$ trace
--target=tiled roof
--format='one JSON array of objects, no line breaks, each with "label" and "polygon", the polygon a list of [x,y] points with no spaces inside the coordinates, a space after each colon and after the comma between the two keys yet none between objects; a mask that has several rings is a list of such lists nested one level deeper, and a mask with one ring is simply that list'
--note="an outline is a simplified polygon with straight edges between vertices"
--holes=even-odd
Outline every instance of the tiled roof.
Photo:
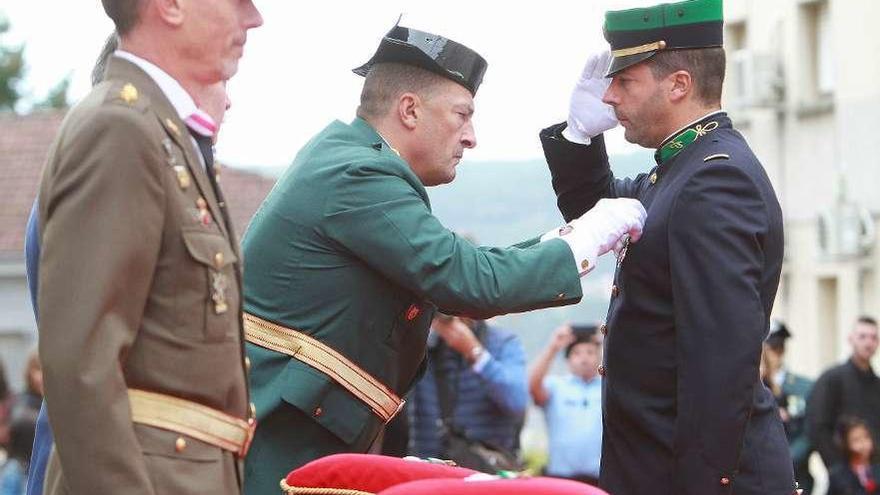
[{"label": "tiled roof", "polygon": [[[28,216],[38,189],[41,174],[48,150],[64,116],[64,112],[48,111],[21,116],[9,113],[0,113],[0,258],[12,259],[22,257],[25,229]],[[232,218],[240,237],[258,207],[274,183],[274,179],[239,169],[224,167],[221,173],[221,184],[230,207]]]}]

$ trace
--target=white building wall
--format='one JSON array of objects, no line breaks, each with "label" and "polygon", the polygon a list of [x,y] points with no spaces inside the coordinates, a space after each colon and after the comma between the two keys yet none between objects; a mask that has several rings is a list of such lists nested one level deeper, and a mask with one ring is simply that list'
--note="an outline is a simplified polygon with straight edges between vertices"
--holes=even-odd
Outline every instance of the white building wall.
[{"label": "white building wall", "polygon": [[[875,230],[880,224],[880,136],[872,124],[875,116],[880,115],[880,58],[880,37],[869,35],[870,20],[880,18],[880,2],[873,0],[785,0],[777,1],[729,0],[725,1],[726,43],[728,54],[728,80],[723,103],[767,169],[782,204],[786,222],[786,262],[774,315],[787,321],[795,336],[788,345],[789,364],[794,370],[813,377],[850,353],[845,338],[855,319],[862,314],[880,317],[880,254],[875,246],[861,255],[830,257],[821,250],[819,216],[834,206],[842,187],[847,200],[867,209],[874,217]],[[739,49],[778,63],[781,90],[772,101],[750,102],[737,92],[743,73],[734,67],[744,56],[734,54]],[[772,80],[753,70],[747,82],[762,95]]]}]

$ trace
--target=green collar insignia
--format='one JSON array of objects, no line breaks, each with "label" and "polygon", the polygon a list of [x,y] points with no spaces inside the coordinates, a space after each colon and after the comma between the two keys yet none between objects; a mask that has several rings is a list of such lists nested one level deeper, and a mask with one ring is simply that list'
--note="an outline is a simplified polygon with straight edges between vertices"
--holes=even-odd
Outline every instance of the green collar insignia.
[{"label": "green collar insignia", "polygon": [[659,166],[668,161],[699,138],[715,130],[719,126],[718,122],[713,120],[704,124],[700,123],[686,129],[668,140],[659,148],[655,154],[655,159]]}]

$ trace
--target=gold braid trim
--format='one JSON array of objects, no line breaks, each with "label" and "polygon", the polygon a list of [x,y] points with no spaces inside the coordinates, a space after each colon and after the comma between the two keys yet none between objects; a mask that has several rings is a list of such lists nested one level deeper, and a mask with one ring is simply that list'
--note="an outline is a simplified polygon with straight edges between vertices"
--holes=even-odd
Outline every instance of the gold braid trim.
[{"label": "gold braid trim", "polygon": [[651,51],[656,51],[666,49],[666,42],[662,40],[654,42],[645,44],[639,46],[626,48],[615,50],[611,52],[614,57],[621,57],[644,53]]},{"label": "gold braid trim", "polygon": [[387,424],[403,408],[405,401],[397,396],[391,389],[343,355],[324,343],[300,331],[277,324],[245,312],[243,316],[246,340],[255,345],[288,355],[305,363],[334,380],[362,402],[371,408],[375,414]]},{"label": "gold braid trim", "polygon": [[297,487],[288,485],[285,478],[280,481],[280,488],[288,495],[375,495],[375,493],[351,489],[331,488],[309,487]]}]

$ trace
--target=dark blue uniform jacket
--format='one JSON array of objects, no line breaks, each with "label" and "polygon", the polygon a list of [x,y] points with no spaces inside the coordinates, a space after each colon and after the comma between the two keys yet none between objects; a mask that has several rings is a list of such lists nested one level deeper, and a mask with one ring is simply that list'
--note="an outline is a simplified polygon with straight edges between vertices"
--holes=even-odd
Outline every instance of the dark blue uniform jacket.
[{"label": "dark blue uniform jacket", "polygon": [[759,380],[759,361],[783,261],[783,225],[781,209],[765,170],[724,113],[714,113],[699,122],[704,130],[695,141],[648,173],[617,180],[611,172],[601,135],[588,146],[571,143],[560,136],[564,123],[541,131],[541,138],[561,212],[567,220],[580,216],[602,198],[628,197],[641,199],[648,213],[642,240],[629,246],[619,259],[606,324],[604,367],[604,435],[600,485],[614,495],[666,494],[671,495],[790,495],[794,486],[791,461],[785,435],[772,394]]}]

